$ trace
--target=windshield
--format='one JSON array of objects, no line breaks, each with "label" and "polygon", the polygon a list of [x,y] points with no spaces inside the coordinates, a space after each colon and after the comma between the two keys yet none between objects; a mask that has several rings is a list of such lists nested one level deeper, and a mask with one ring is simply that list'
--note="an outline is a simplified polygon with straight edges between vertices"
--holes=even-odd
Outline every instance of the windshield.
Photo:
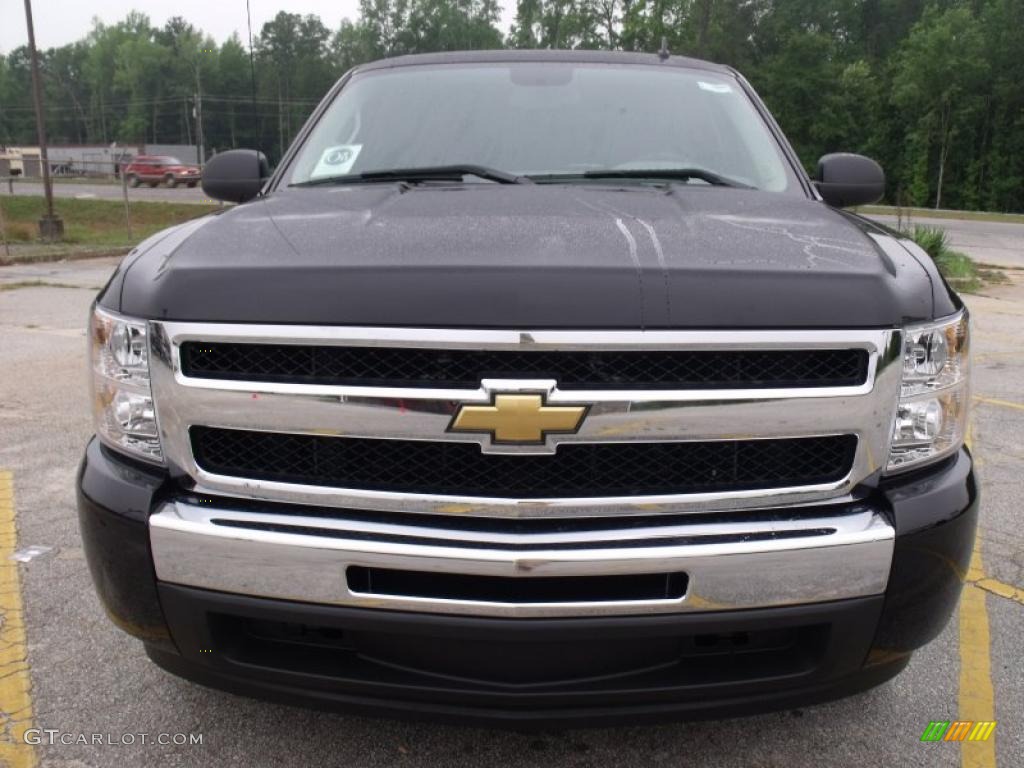
[{"label": "windshield", "polygon": [[[356,74],[324,113],[293,161],[286,183],[299,184],[392,169],[474,165],[540,180],[583,180],[588,172],[689,169],[703,171],[738,184],[773,191],[796,189],[796,181],[767,126],[735,78],[711,72],[663,66],[522,62],[509,64],[470,64],[400,67]],[[709,184],[697,174],[679,180],[694,185]]]}]

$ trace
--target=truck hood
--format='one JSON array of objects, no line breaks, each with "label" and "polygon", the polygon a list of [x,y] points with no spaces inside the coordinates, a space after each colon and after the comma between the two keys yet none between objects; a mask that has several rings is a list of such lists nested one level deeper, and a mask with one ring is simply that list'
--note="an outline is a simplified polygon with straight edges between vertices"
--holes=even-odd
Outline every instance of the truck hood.
[{"label": "truck hood", "polygon": [[934,317],[933,284],[939,276],[882,229],[813,201],[779,194],[726,188],[593,185],[430,185],[367,184],[342,187],[292,188],[186,226],[131,257],[100,301],[133,316],[227,322],[514,328],[650,328],[881,327]]}]

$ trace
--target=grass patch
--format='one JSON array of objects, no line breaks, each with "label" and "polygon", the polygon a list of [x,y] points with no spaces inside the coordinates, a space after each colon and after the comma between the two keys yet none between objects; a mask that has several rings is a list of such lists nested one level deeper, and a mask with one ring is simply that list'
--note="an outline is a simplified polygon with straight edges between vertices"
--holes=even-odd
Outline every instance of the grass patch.
[{"label": "grass patch", "polygon": [[942,229],[918,225],[906,234],[930,255],[945,278],[955,289],[965,292],[976,292],[984,282],[1000,282],[1003,278],[1002,274],[991,270],[980,270],[970,257],[963,253],[950,248],[947,233]]},{"label": "grass patch", "polygon": [[18,222],[16,223],[8,223],[6,229],[6,237],[9,242],[18,243],[27,243],[33,240],[35,233],[35,228],[25,223]]},{"label": "grass patch", "polygon": [[[123,201],[91,199],[55,198],[54,203],[55,211],[64,219],[65,235],[63,242],[78,245],[110,247],[132,246],[164,228],[201,216],[218,209],[218,206],[167,202],[133,202],[130,206],[132,234],[128,235]],[[45,208],[44,198],[35,196],[2,196],[0,200],[8,241],[14,243],[35,242],[38,231],[37,223]]]}]

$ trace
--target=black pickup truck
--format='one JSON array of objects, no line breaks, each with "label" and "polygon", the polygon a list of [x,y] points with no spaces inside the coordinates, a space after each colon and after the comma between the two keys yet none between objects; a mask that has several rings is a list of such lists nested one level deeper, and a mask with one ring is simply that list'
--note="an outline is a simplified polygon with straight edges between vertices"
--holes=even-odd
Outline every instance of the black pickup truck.
[{"label": "black pickup truck", "polygon": [[967,313],[926,254],[909,241],[842,208],[878,199],[885,181],[878,164],[855,154],[828,154],[810,179],[762,102],[739,74],[727,67],[666,55],[507,51],[411,56],[357,67],[326,96],[272,175],[261,153],[237,149],[214,157],[202,173],[207,194],[242,204],[162,232],[128,255],[95,301],[90,333],[96,436],[87,446],[78,481],[81,531],[96,588],[113,622],[142,640],[152,661],[178,675],[228,690],[322,706],[524,726],[723,715],[801,705],[863,690],[893,676],[944,627],[956,603],[974,540],[979,495],[965,441],[969,369]]}]

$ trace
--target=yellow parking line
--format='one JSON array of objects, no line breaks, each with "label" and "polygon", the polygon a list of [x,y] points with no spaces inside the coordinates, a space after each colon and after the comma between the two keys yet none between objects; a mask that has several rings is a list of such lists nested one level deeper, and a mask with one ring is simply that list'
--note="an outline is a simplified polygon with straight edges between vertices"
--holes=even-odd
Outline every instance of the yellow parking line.
[{"label": "yellow parking line", "polygon": [[974,396],[973,399],[976,402],[993,405],[1001,407],[1019,410],[1024,410],[1024,404],[994,398],[990,398],[979,396]]},{"label": "yellow parking line", "polygon": [[[994,693],[991,678],[990,643],[990,631],[986,603],[986,593],[973,584],[967,584],[961,597],[959,623],[960,673],[958,719],[969,721],[994,721]],[[961,741],[961,768],[996,768],[995,739],[984,741]],[[968,581],[980,581],[984,575],[980,549],[975,548],[968,576]]]},{"label": "yellow parking line", "polygon": [[1024,589],[1000,581],[983,575],[984,576],[973,585],[979,588],[994,595],[1011,600],[1024,605]]},{"label": "yellow parking line", "polygon": [[[960,604],[959,615],[959,636],[960,668],[958,720],[995,721],[994,691],[991,677],[990,632],[986,601],[986,593],[975,585],[985,577],[981,552],[981,535],[975,539],[975,546]],[[961,741],[961,768],[996,768],[995,737],[986,741]],[[973,424],[968,427],[967,444],[972,450]]]},{"label": "yellow parking line", "polygon": [[32,726],[32,706],[23,609],[18,563],[10,558],[16,548],[16,529],[12,473],[0,470],[0,720],[0,765],[9,768],[27,768],[36,764],[34,749],[24,741],[24,732]]}]

